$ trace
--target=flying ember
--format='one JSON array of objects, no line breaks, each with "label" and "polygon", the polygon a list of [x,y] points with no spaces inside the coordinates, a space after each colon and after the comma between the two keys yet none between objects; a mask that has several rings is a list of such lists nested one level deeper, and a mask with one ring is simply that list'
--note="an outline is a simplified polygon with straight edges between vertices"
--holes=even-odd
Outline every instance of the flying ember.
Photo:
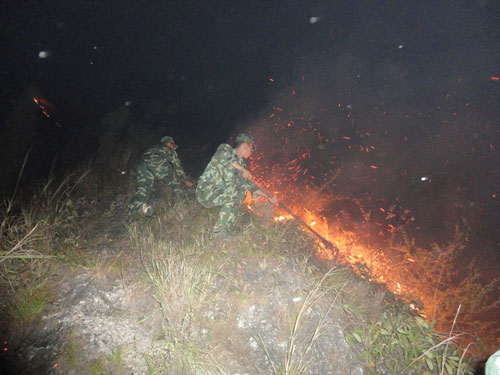
[{"label": "flying ember", "polygon": [[[372,184],[380,176],[386,176],[383,180],[394,181],[394,177],[389,175],[387,167],[382,168],[372,163],[375,151],[368,153],[364,152],[366,146],[373,150],[382,150],[375,144],[376,135],[370,131],[370,143],[359,149],[355,143],[363,142],[363,138],[350,135],[337,135],[336,129],[331,130],[329,138],[322,130],[322,148],[317,148],[318,130],[298,119],[288,117],[281,105],[278,110],[276,106],[273,112],[261,126],[254,130],[254,136],[260,144],[268,144],[272,139],[274,152],[261,152],[251,162],[252,171],[266,182],[266,187],[274,192],[293,215],[280,208],[276,212],[273,220],[278,223],[288,220],[296,220],[305,231],[313,234],[318,242],[317,257],[327,262],[340,262],[356,270],[363,269],[363,276],[368,269],[370,279],[383,284],[392,292],[408,303],[409,308],[429,320],[437,319],[437,329],[445,329],[455,316],[457,306],[469,297],[464,296],[472,285],[480,285],[477,277],[463,278],[462,286],[457,285],[456,260],[465,247],[464,236],[457,230],[455,237],[450,239],[451,244],[439,248],[434,244],[422,246],[408,233],[418,233],[420,227],[411,210],[387,200],[376,199],[367,193],[360,197],[348,192],[358,188],[355,180],[370,179]],[[462,309],[461,328],[488,335],[487,325],[476,327],[474,309]],[[362,149],[363,153],[349,168],[342,164],[346,161],[328,153],[339,149],[350,152]],[[408,173],[408,167],[403,167],[399,175],[411,182],[415,172]],[[355,176],[354,182],[344,185],[342,178]],[[417,179],[423,182],[431,182],[430,176],[423,175]],[[471,264],[463,273],[473,272]],[[294,122],[293,128],[285,125]],[[449,290],[455,290],[452,297]]]}]

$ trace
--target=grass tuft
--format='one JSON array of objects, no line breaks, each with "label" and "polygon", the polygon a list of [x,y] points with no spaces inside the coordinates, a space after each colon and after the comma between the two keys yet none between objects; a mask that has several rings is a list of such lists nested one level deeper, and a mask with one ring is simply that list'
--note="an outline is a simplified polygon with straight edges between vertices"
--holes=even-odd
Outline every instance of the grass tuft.
[{"label": "grass tuft", "polygon": [[[294,313],[290,322],[290,328],[284,362],[281,366],[277,365],[270,355],[261,336],[259,341],[264,350],[266,356],[271,364],[274,375],[303,375],[309,373],[309,364],[312,359],[311,354],[319,337],[322,335],[322,331],[326,328],[326,322],[330,312],[343,290],[345,283],[334,285],[325,285],[330,277],[339,271],[339,269],[329,269],[307,294],[298,311]],[[304,335],[305,328],[308,322],[308,312],[312,310],[315,306],[323,303],[330,298],[330,301],[327,306],[321,313],[320,317],[314,325],[313,329]]]},{"label": "grass tuft", "polygon": [[41,284],[28,286],[19,289],[15,295],[7,302],[6,307],[8,317],[14,326],[21,329],[31,324],[35,323],[49,303],[53,300],[53,294],[46,282],[39,283]]}]

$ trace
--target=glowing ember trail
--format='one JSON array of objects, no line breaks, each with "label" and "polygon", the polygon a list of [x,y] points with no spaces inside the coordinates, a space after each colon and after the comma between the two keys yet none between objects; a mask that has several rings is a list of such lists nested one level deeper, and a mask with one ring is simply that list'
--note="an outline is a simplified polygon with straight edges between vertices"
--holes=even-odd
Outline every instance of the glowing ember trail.
[{"label": "glowing ember trail", "polygon": [[[50,119],[51,117],[53,120],[53,116],[48,112],[51,105],[48,101],[42,98],[38,97],[33,97],[33,100],[38,107],[39,107],[41,111],[45,116],[46,117]],[[62,128],[61,124],[57,121],[55,121],[55,124],[58,128]]]},{"label": "glowing ember trail", "polygon": [[47,112],[50,105],[50,103],[44,99],[42,98],[34,97],[33,100],[39,107],[43,114],[48,118],[50,118],[50,114]]}]

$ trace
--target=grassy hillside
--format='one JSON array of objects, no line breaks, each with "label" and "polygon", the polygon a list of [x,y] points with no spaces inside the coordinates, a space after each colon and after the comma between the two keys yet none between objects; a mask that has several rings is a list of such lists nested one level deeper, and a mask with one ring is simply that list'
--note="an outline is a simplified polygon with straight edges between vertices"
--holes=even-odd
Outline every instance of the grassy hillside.
[{"label": "grassy hillside", "polygon": [[220,244],[213,241],[210,233],[218,211],[203,209],[191,196],[174,203],[167,192],[161,189],[153,199],[157,210],[155,216],[127,223],[125,213],[133,181],[114,189],[96,189],[91,176],[68,178],[60,183],[49,182],[29,198],[19,194],[3,203],[0,220],[1,311],[2,364],[13,373],[98,374],[303,374],[472,374],[474,360],[459,339],[467,333],[453,331],[435,332],[434,323],[417,316],[382,285],[367,281],[363,269],[319,261],[315,255],[319,245],[293,221],[275,222],[245,211],[238,219],[236,241]]}]

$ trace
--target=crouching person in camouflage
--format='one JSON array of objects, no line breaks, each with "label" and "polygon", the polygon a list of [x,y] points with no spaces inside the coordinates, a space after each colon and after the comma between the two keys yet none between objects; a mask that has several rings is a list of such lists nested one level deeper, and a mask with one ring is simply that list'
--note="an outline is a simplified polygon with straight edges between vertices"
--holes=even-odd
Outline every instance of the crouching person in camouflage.
[{"label": "crouching person in camouflage", "polygon": [[[253,148],[253,136],[246,134],[240,134],[236,137],[234,148],[227,144],[221,144],[214,155],[201,176],[198,182],[196,190],[196,198],[199,203],[206,208],[217,207],[221,207],[219,213],[218,218],[213,230],[214,238],[219,241],[232,240],[231,230],[241,206],[246,196],[247,191],[251,191],[255,195],[267,196],[267,194],[259,190],[251,181],[252,176],[246,168],[245,160],[251,156]],[[278,202],[275,197],[268,197],[274,205]]]},{"label": "crouching person in camouflage", "polygon": [[159,179],[172,189],[173,194],[176,199],[182,196],[185,190],[184,186],[193,186],[193,183],[188,180],[182,167],[176,151],[177,147],[172,137],[168,136],[161,137],[161,144],[152,147],[145,151],[137,170],[137,184],[136,191],[128,207],[128,211],[129,217],[141,213],[145,215],[152,215],[152,207],[147,205],[147,200],[153,189],[155,180]]}]

